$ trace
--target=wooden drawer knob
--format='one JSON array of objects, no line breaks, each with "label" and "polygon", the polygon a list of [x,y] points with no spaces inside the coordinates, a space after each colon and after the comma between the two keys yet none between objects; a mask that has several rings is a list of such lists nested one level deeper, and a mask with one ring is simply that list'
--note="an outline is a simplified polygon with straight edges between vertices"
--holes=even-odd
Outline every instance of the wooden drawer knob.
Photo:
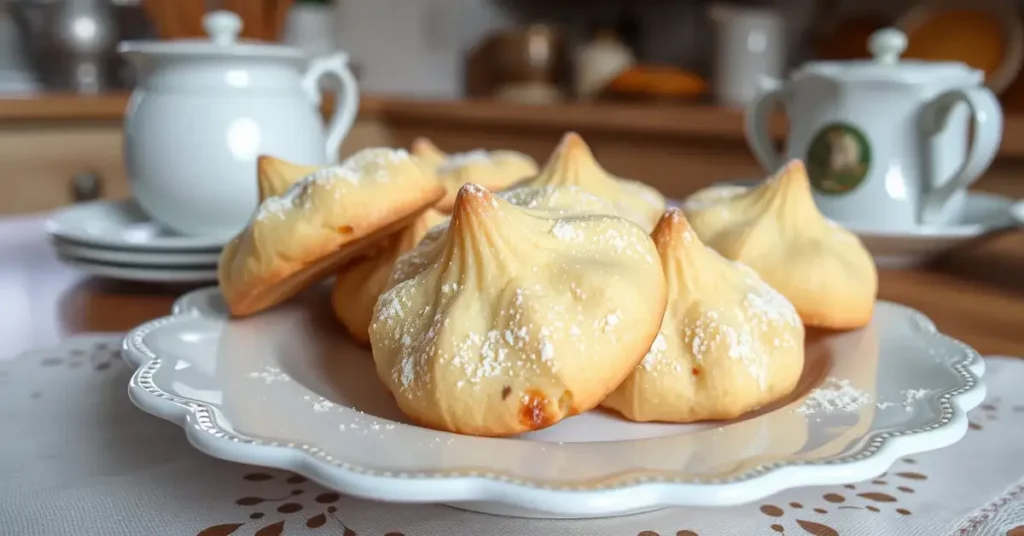
[{"label": "wooden drawer knob", "polygon": [[74,202],[81,202],[99,199],[102,195],[103,186],[102,179],[99,175],[93,172],[81,172],[73,175],[70,184],[72,198]]}]

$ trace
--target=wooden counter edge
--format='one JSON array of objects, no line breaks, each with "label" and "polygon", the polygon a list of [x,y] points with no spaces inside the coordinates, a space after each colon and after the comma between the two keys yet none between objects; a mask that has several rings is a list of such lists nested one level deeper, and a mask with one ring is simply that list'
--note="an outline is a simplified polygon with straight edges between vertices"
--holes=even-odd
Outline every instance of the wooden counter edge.
[{"label": "wooden counter edge", "polygon": [[[418,123],[435,123],[473,128],[482,126],[552,131],[579,130],[583,132],[678,137],[697,137],[741,141],[744,137],[743,114],[741,109],[699,104],[673,104],[569,103],[554,105],[531,105],[483,100],[438,100],[395,98],[363,94],[360,104],[360,118],[413,126]],[[15,95],[0,97],[0,125],[120,121],[126,108],[128,96],[125,92],[91,96],[69,94]],[[1004,133],[999,156],[1024,157],[1024,114],[1007,113],[1004,123]],[[785,120],[778,116],[769,127],[773,138],[780,139],[785,133]],[[324,112],[329,113],[330,99],[326,99]]]}]

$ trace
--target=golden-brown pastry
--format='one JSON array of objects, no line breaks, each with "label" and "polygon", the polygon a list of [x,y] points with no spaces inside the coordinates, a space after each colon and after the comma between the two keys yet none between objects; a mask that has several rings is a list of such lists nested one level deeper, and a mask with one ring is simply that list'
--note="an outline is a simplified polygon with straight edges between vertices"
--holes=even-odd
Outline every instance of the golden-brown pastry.
[{"label": "golden-brown pastry", "polygon": [[799,160],[792,160],[776,174],[757,187],[714,186],[696,193],[685,201],[682,207],[696,233],[705,243],[729,259],[737,260],[753,268],[767,282],[791,301],[807,326],[834,329],[851,329],[864,326],[870,320],[877,291],[877,271],[871,256],[856,236],[820,214],[813,200],[805,167]]},{"label": "golden-brown pastry", "polygon": [[596,160],[589,147],[579,135],[570,131],[563,138],[539,174],[522,182],[519,186],[534,187],[574,185],[613,202],[616,207],[616,213],[642,226],[645,230],[650,231],[665,209],[665,201],[662,195],[653,187],[637,181],[615,177],[604,170]]},{"label": "golden-brown pastry", "polygon": [[417,137],[411,145],[411,153],[415,159],[422,163],[425,169],[431,173],[435,172],[437,167],[445,160],[447,154],[439,149],[429,138],[423,137]]},{"label": "golden-brown pastry", "polygon": [[339,270],[333,287],[331,300],[334,313],[354,339],[360,342],[369,343],[368,330],[375,303],[386,286],[394,264],[399,255],[415,247],[432,227],[447,220],[445,215],[433,209],[429,209],[422,213],[409,225],[390,238],[381,250],[372,255],[356,259],[346,264]]},{"label": "golden-brown pastry", "polygon": [[317,171],[326,166],[310,166],[300,165],[281,159],[267,155],[260,155],[257,159],[257,171],[259,200],[261,203],[269,197],[275,197],[283,195],[298,180]]},{"label": "golden-brown pastry", "polygon": [[[374,255],[355,260],[347,264],[339,271],[332,295],[332,306],[337,317],[357,341],[368,343],[368,329],[374,306],[380,294],[385,288],[397,257],[423,241],[428,243],[443,238],[450,218],[438,211],[431,209],[421,214],[411,225],[395,235],[382,250]],[[524,208],[545,210],[557,214],[610,214],[615,211],[610,202],[575,187],[548,187],[544,188],[519,188],[495,194],[512,204]]]},{"label": "golden-brown pastry", "polygon": [[493,191],[501,190],[525,178],[536,174],[538,169],[536,162],[529,156],[515,151],[501,150],[492,151],[478,150],[461,153],[447,154],[440,150],[428,138],[417,138],[412,145],[412,153],[423,168],[434,173],[437,178],[447,189],[447,195],[434,207],[445,213],[451,213],[457,192],[462,185],[473,182]]},{"label": "golden-brown pastry", "polygon": [[234,315],[252,314],[276,305],[330,274],[352,256],[402,228],[435,203],[444,193],[441,185],[424,176],[405,150],[371,148],[357,153],[340,165],[324,168],[298,181],[282,196],[269,198],[261,203],[249,225],[223,248],[218,265],[218,281],[227,305]]},{"label": "golden-brown pastry", "polygon": [[476,435],[502,436],[540,429],[595,406],[633,370],[655,338],[665,309],[665,282],[654,244],[641,228],[619,217],[593,214],[573,215],[514,206],[475,184],[460,188],[451,222],[439,239],[424,242],[399,258],[388,287],[377,302],[369,334],[379,377],[394,395],[400,409],[417,423],[437,429]]},{"label": "golden-brown pastry", "polygon": [[804,360],[804,328],[793,306],[748,267],[727,259],[702,244],[678,208],[670,208],[658,223],[652,235],[660,255],[667,283],[668,303],[660,331],[648,353],[635,370],[602,404],[635,421],[689,422],[703,420],[731,419],[790,394],[801,376]]}]

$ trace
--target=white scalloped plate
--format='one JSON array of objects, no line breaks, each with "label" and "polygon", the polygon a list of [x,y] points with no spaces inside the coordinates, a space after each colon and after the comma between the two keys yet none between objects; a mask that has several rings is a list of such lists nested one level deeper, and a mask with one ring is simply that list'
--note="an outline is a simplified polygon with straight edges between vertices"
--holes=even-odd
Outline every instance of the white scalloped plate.
[{"label": "white scalloped plate", "polygon": [[[870,326],[845,334],[816,334],[809,336],[804,378],[792,397],[740,421],[696,425],[636,424],[602,411],[587,412],[539,432],[503,439],[462,436],[408,425],[377,379],[369,352],[348,341],[331,315],[326,289],[320,288],[276,309],[244,320],[229,319],[216,288],[189,293],[176,304],[173,315],[137,327],[125,338],[123,356],[138,368],[128,388],[132,399],[141,409],[181,425],[194,446],[217,458],[290,470],[350,495],[383,501],[443,503],[483,512],[532,517],[593,517],[622,515],[676,505],[717,506],[753,501],[792,487],[853,482],[882,474],[898,457],[951,445],[967,431],[966,413],[984,399],[983,361],[972,349],[937,332],[926,316],[899,305],[880,302]],[[809,412],[808,392],[830,379],[843,380],[871,400],[852,409]]]}]

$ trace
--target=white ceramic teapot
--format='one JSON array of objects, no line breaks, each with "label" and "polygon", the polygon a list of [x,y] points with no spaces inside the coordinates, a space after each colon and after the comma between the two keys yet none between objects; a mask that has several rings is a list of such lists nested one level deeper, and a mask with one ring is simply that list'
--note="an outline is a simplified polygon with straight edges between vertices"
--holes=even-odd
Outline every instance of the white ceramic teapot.
[{"label": "white ceramic teapot", "polygon": [[[868,41],[873,60],[812,62],[797,70],[786,83],[768,82],[746,112],[746,138],[760,164],[772,172],[788,158],[804,159],[819,209],[831,219],[863,229],[898,231],[960,222],[967,188],[986,170],[997,152],[1002,136],[1002,110],[994,95],[982,85],[983,73],[959,63],[908,61],[899,58],[908,44],[904,33],[890,28],[877,31]],[[786,109],[790,127],[784,155],[776,151],[767,130],[768,116],[778,102]],[[970,145],[969,125],[973,127],[973,141]]]},{"label": "white ceramic teapot", "polygon": [[[244,227],[257,204],[256,157],[264,153],[306,165],[328,164],[337,161],[339,146],[355,120],[358,107],[358,87],[347,65],[347,54],[339,53],[308,61],[299,48],[236,40],[241,30],[241,18],[229,11],[207,13],[202,23],[211,40],[138,41],[120,43],[119,50],[135,68],[139,82],[130,99],[124,120],[124,149],[126,169],[136,201],[153,219],[182,234],[230,237]],[[318,108],[320,102],[319,79],[324,76],[335,76],[342,82],[335,110],[325,130]]]}]

